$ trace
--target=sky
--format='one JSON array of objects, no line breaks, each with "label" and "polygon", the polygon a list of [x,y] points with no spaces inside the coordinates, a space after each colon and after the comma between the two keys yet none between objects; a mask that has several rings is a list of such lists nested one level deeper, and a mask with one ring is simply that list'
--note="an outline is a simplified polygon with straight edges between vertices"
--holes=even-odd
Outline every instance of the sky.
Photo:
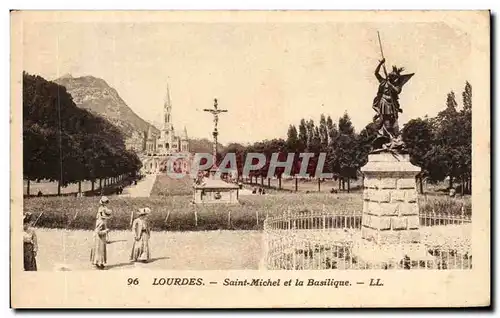
[{"label": "sky", "polygon": [[248,23],[147,22],[136,23],[76,22],[35,22],[23,24],[23,67],[25,71],[52,80],[67,74],[76,77],[90,75],[104,79],[138,115],[160,127],[167,84],[169,84],[173,110],[172,119],[175,129],[180,132],[185,125],[190,137],[211,138],[213,123],[211,115],[202,110],[213,106],[213,99],[218,98],[219,107],[229,111],[219,117],[219,141],[225,144],[232,142],[245,143],[274,138],[285,138],[289,124],[298,124],[301,118],[312,119],[319,123],[320,114],[330,115],[335,122],[347,111],[357,131],[369,123],[374,114],[371,105],[377,90],[377,81],[373,74],[381,54],[377,36],[379,30],[388,69],[394,64],[416,74],[405,86],[400,96],[401,106],[404,112],[400,118],[400,125],[412,118],[435,115],[445,107],[446,96],[449,91],[454,90],[461,107],[461,94],[466,80],[471,80],[470,36],[463,31],[441,22],[408,23],[404,22],[384,23],[354,22],[286,22]]}]

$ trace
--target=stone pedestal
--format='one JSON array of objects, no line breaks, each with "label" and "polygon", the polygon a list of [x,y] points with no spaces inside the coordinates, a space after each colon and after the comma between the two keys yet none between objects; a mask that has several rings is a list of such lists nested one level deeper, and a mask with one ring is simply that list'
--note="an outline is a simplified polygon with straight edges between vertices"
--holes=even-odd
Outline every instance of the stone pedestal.
[{"label": "stone pedestal", "polygon": [[365,176],[364,182],[362,228],[362,238],[378,244],[402,244],[419,242],[419,213],[415,177],[422,170],[409,162],[409,155],[396,155],[386,152],[369,155],[368,163],[361,170]]},{"label": "stone pedestal", "polygon": [[363,243],[357,250],[357,255],[369,261],[393,261],[408,256],[414,259],[427,259],[428,257],[425,247],[419,244],[419,215],[418,196],[416,188],[415,177],[422,169],[411,164],[408,154],[394,154],[388,151],[369,155],[368,162],[361,170],[365,176],[363,197],[362,234]]}]

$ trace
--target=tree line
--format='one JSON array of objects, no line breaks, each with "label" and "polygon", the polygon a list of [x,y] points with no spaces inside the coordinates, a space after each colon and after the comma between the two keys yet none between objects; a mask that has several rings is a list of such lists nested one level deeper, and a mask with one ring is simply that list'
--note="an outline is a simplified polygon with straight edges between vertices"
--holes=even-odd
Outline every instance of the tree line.
[{"label": "tree line", "polygon": [[81,181],[87,180],[92,182],[92,191],[95,183],[99,179],[99,184],[102,189],[102,181],[107,182],[111,179],[117,180],[126,175],[135,174],[141,168],[142,164],[136,153],[126,149],[123,135],[115,126],[105,119],[75,105],[71,96],[64,87],[41,77],[23,72],[23,178],[28,181],[28,196],[29,194],[29,182],[45,180],[58,181],[58,196],[62,187],[72,183],[79,182],[79,193],[81,189]]},{"label": "tree line", "polygon": [[[266,165],[260,169],[250,173],[250,178],[261,178],[261,185],[268,172],[271,155],[276,152],[280,161],[286,161],[288,153],[294,153],[294,163],[292,167],[291,176],[298,174],[302,160],[298,154],[308,152],[316,155],[308,161],[307,173],[314,177],[320,153],[327,153],[323,173],[334,173],[334,179],[339,181],[339,189],[350,191],[350,181],[361,177],[360,168],[366,164],[371,147],[376,135],[376,129],[373,123],[367,124],[360,132],[356,132],[347,112],[335,122],[328,116],[321,114],[318,124],[312,119],[301,119],[298,126],[291,124],[288,129],[286,139],[278,138],[256,142],[247,146],[236,143],[227,145],[218,158],[218,162],[228,153],[236,153],[238,176],[242,175],[244,161],[247,153],[256,152],[265,154],[267,161]],[[450,188],[457,184],[462,193],[470,193],[471,189],[472,105],[472,87],[467,81],[462,96],[462,106],[459,110],[455,94],[452,90],[447,96],[444,109],[432,118],[427,117],[412,119],[402,127],[401,133],[413,164],[421,167],[422,171],[417,177],[420,189],[423,193],[423,182],[436,183],[448,179]],[[279,181],[279,188],[285,168],[277,168],[275,175]]]}]

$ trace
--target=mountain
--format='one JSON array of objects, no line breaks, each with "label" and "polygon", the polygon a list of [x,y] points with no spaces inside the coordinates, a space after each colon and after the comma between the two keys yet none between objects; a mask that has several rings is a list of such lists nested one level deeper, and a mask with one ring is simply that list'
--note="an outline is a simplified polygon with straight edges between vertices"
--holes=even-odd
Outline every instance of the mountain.
[{"label": "mountain", "polygon": [[[53,81],[56,83],[66,87],[67,91],[72,95],[74,101],[77,106],[88,110],[107,119],[118,128],[122,131],[128,144],[135,144],[137,148],[142,149],[142,145],[144,133],[147,132],[151,124],[139,117],[123,100],[115,89],[109,86],[105,80],[91,76],[73,77],[70,75],[66,75]],[[159,130],[153,126],[152,129],[154,133],[159,133]]]}]

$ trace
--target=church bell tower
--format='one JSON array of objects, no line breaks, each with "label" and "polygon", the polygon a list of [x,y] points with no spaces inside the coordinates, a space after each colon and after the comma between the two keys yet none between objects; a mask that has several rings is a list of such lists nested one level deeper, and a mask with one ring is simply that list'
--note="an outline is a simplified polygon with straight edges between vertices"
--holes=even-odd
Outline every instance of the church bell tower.
[{"label": "church bell tower", "polygon": [[165,99],[163,113],[164,117],[162,131],[162,137],[161,135],[163,153],[168,153],[172,152],[172,148],[174,139],[174,134],[172,122],[172,106],[170,96],[169,87],[167,84],[167,91]]}]

